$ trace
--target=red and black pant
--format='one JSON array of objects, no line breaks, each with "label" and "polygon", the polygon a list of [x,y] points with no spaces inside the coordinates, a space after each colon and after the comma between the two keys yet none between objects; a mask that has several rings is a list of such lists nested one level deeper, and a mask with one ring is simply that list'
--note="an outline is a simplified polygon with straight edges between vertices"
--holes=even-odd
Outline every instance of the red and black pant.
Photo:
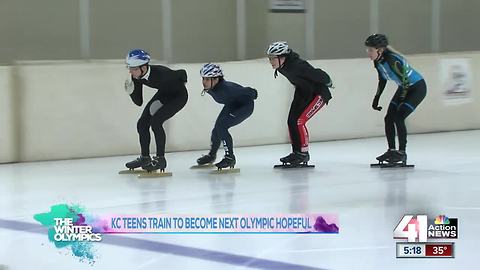
[{"label": "red and black pant", "polygon": [[314,95],[310,98],[305,98],[299,95],[295,95],[291,105],[287,121],[289,130],[290,139],[292,147],[293,152],[308,152],[309,134],[306,125],[307,121],[311,119],[325,104],[324,101],[320,95]]}]

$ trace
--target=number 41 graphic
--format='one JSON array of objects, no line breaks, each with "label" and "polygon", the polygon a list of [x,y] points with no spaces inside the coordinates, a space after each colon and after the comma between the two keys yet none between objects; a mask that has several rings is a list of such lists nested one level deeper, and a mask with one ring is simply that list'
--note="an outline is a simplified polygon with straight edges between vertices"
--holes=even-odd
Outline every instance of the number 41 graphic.
[{"label": "number 41 graphic", "polygon": [[394,239],[407,239],[408,242],[417,242],[417,238],[419,242],[427,242],[427,215],[417,215],[415,219],[413,215],[405,215],[394,230]]}]

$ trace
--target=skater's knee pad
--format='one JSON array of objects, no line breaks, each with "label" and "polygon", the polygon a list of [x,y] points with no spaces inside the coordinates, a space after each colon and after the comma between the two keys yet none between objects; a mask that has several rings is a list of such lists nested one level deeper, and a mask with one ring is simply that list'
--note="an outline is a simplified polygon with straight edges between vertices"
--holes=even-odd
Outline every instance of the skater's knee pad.
[{"label": "skater's knee pad", "polygon": [[150,115],[152,116],[164,105],[158,100],[156,100],[152,102],[149,108]]}]

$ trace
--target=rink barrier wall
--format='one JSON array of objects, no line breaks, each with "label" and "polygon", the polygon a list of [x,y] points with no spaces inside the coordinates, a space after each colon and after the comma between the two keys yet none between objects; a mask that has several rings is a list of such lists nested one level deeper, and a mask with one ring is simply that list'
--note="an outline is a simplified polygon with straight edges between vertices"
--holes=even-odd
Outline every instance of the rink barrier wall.
[{"label": "rink barrier wall", "polygon": [[15,121],[13,113],[13,105],[15,104],[13,95],[13,91],[14,87],[12,81],[12,67],[0,66],[0,136],[0,163],[12,162],[16,159],[15,154],[15,147],[17,144],[15,141],[15,134],[14,136],[15,127],[14,125]]},{"label": "rink barrier wall", "polygon": [[[139,154],[136,123],[142,109],[133,104],[123,89],[123,83],[128,73],[122,61],[57,61],[53,62],[22,62],[10,67],[0,67],[0,126],[2,133],[0,140],[0,162],[33,161]],[[480,78],[480,52],[433,55],[412,55],[407,57],[411,65],[425,77],[428,87],[426,99],[408,121],[407,125],[410,133],[422,133],[480,128],[480,106],[477,89],[480,83],[476,78]],[[344,59],[340,60],[316,60],[310,62],[315,66],[320,67],[329,73],[334,81],[333,98],[308,124],[311,142],[379,136],[383,135],[383,120],[388,103],[396,88],[393,82],[389,82],[380,101],[383,111],[378,112],[371,109],[371,102],[377,87],[377,73],[368,59]],[[236,146],[247,146],[284,143],[288,142],[286,120],[290,103],[293,96],[293,88],[283,76],[274,79],[272,70],[266,59],[221,63],[227,80],[258,89],[260,97],[256,100],[254,114],[242,124],[231,129]],[[211,129],[222,106],[214,102],[210,95],[200,96],[202,88],[199,72],[201,64],[171,64],[170,68],[187,70],[189,77],[188,83],[189,99],[186,107],[165,124],[167,135],[167,151],[199,150],[208,148]],[[443,98],[439,66],[440,58],[471,58],[473,83],[472,101],[461,105],[446,105]],[[145,86],[144,93],[144,105],[148,102],[154,91]]]}]

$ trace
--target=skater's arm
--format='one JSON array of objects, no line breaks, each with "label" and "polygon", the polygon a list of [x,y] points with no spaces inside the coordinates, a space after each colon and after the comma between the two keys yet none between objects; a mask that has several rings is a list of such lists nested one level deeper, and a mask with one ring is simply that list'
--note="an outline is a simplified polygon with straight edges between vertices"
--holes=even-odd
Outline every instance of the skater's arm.
[{"label": "skater's arm", "polygon": [[258,91],[256,89],[249,87],[244,88],[248,91],[245,91],[249,94],[247,95],[253,99],[257,99],[258,95]]},{"label": "skater's arm", "polygon": [[380,97],[382,94],[385,88],[387,81],[388,80],[384,79],[377,67],[378,79],[379,79],[376,93],[372,103],[372,107],[374,110],[381,111],[382,109],[382,107],[378,105]]},{"label": "skater's arm", "polygon": [[305,96],[310,95],[313,93],[317,95],[320,95],[324,101],[327,105],[329,101],[332,97],[331,93],[327,85],[321,84],[316,84],[311,81],[307,80],[303,78],[298,78],[297,80],[296,89],[305,92]]},{"label": "skater's arm", "polygon": [[383,78],[383,77],[378,69],[376,69],[378,74],[378,81],[377,90],[375,96],[376,96],[380,97],[382,94],[386,86],[387,80]]},{"label": "skater's arm", "polygon": [[315,83],[316,84],[322,84],[328,87],[332,87],[332,82],[330,77],[326,72],[319,68],[315,68],[305,61],[301,61],[299,64],[299,76],[307,80]]},{"label": "skater's arm", "polygon": [[237,102],[244,99],[256,99],[258,94],[256,89],[254,89],[250,87],[244,87],[238,84],[232,82],[228,82],[221,85],[220,91],[225,91],[227,99],[227,103]]},{"label": "skater's arm", "polygon": [[311,93],[316,93],[315,88],[312,82],[306,80],[306,79],[300,77],[296,79],[295,83],[296,89],[306,93],[305,97],[306,96],[313,94]]},{"label": "skater's arm", "polygon": [[134,90],[130,96],[132,100],[136,105],[141,106],[143,103],[143,87],[140,81],[132,78],[132,80],[134,84]]},{"label": "skater's arm", "polygon": [[156,73],[155,79],[158,91],[162,93],[169,94],[174,94],[178,87],[175,87],[179,82],[185,84],[187,81],[187,74],[185,70],[172,70],[166,67],[162,67],[158,69],[158,73]]},{"label": "skater's arm", "polygon": [[241,87],[241,88],[236,91],[235,91],[238,97],[246,97],[252,99],[256,99],[258,95],[258,93],[256,89],[249,87]]},{"label": "skater's arm", "polygon": [[297,89],[308,92],[307,95],[314,93],[321,96],[327,105],[332,96],[328,88],[333,86],[330,76],[324,71],[318,68],[315,68],[305,61],[299,61],[295,70],[297,71]]},{"label": "skater's arm", "polygon": [[178,70],[173,70],[167,67],[163,66],[157,66],[158,74],[157,72],[158,78],[157,78],[160,83],[165,83],[179,81],[186,83],[187,81],[187,75],[186,71],[182,69]]},{"label": "skater's arm", "polygon": [[375,96],[379,96],[379,98],[382,94],[386,86],[387,80],[383,79],[379,79],[378,85],[377,86],[377,90]]}]

